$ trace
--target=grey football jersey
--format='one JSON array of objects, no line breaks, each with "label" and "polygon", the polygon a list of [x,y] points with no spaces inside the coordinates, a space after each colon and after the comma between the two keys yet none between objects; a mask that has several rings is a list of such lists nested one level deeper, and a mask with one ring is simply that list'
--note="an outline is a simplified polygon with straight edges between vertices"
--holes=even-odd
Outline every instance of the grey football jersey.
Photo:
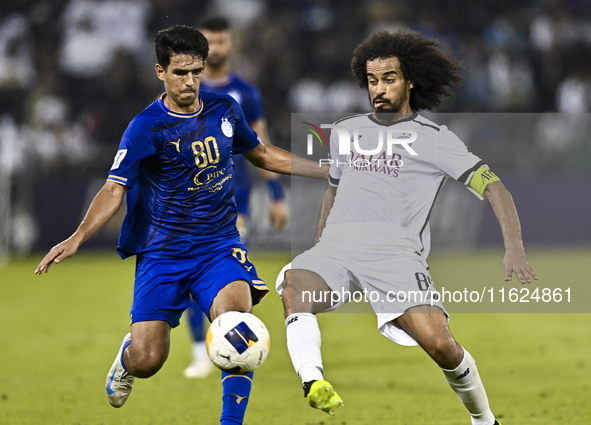
[{"label": "grey football jersey", "polygon": [[[480,158],[470,152],[462,141],[445,126],[440,126],[416,113],[407,118],[388,125],[376,121],[371,114],[358,115],[343,119],[334,124],[346,128],[351,136],[348,152],[339,151],[339,140],[337,131],[331,130],[330,147],[330,184],[339,188],[322,236],[335,237],[352,243],[417,252],[426,258],[430,249],[430,231],[428,222],[435,201],[446,180],[450,177],[467,185],[473,172],[482,165]],[[408,149],[395,141],[408,142]],[[354,139],[355,129],[357,133],[357,147]],[[378,149],[380,137],[382,138],[382,148]],[[388,140],[392,151],[388,152]]]}]

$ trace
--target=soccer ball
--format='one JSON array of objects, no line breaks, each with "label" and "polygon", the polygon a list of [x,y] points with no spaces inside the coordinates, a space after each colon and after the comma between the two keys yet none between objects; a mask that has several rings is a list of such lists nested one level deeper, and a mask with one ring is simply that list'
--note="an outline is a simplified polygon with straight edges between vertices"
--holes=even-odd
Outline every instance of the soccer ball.
[{"label": "soccer ball", "polygon": [[207,351],[212,362],[220,369],[229,373],[245,373],[253,371],[262,365],[267,357],[270,350],[270,338],[268,330],[262,321],[252,314],[234,311],[230,311],[218,316],[211,324],[207,333],[206,342]]}]

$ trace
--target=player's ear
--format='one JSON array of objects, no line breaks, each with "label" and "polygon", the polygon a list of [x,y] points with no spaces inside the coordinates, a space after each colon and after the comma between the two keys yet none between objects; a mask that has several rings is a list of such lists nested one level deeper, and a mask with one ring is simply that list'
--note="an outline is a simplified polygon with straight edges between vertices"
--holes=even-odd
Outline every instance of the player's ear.
[{"label": "player's ear", "polygon": [[157,63],[155,66],[156,73],[158,78],[163,81],[164,81],[164,78],[165,70],[161,65]]},{"label": "player's ear", "polygon": [[410,89],[414,88],[414,83],[410,81],[408,81],[408,88]]}]

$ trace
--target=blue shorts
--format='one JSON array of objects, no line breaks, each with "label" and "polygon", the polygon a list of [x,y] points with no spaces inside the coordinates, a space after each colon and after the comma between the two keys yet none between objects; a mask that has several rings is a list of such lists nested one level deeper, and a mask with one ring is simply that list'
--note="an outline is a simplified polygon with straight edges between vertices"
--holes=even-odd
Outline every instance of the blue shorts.
[{"label": "blue shorts", "polygon": [[137,256],[133,303],[131,310],[131,322],[151,321],[160,320],[168,322],[173,328],[179,325],[179,320],[184,310],[189,306],[190,294],[208,317],[213,300],[221,289],[231,282],[242,279],[250,283],[253,306],[261,301],[268,293],[268,289],[263,281],[257,275],[255,268],[248,258],[246,249],[240,245],[223,248],[196,259],[157,259]]}]

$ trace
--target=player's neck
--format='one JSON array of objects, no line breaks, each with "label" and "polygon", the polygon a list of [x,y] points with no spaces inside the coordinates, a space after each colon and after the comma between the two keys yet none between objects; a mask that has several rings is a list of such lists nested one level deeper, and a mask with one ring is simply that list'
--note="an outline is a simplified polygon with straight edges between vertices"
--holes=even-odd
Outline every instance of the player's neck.
[{"label": "player's neck", "polygon": [[214,66],[210,65],[206,67],[204,74],[204,79],[209,80],[221,80],[227,78],[230,73],[229,66],[225,63],[218,66]]},{"label": "player's neck", "polygon": [[198,111],[201,105],[201,101],[199,95],[193,104],[188,106],[184,106],[178,105],[173,99],[165,93],[162,96],[162,102],[170,111],[179,113],[188,114],[193,113]]}]

